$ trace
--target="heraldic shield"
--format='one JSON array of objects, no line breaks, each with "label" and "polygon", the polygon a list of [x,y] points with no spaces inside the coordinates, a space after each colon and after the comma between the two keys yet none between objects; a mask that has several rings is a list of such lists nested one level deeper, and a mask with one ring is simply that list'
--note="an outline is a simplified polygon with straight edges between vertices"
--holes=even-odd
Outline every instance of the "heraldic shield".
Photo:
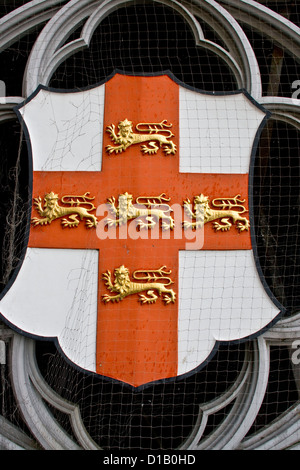
[{"label": "heraldic shield", "polygon": [[141,76],[116,72],[104,82],[94,87],[78,91],[64,91],[41,86],[16,111],[27,132],[32,166],[32,206],[24,259],[1,298],[0,311],[3,319],[20,332],[35,338],[53,339],[66,358],[81,369],[137,387],[194,373],[210,359],[220,343],[244,340],[260,334],[276,320],[283,309],[270,292],[262,276],[256,255],[252,200],[252,176],[256,143],[268,114],[243,90],[228,94],[208,93],[183,85],[169,73]]}]

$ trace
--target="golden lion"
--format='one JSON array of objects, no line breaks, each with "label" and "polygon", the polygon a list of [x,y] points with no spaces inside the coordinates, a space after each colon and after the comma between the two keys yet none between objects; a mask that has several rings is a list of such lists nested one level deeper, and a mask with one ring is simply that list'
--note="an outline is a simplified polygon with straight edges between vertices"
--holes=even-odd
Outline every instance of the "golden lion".
[{"label": "golden lion", "polygon": [[[126,192],[119,196],[119,202],[117,208],[115,205],[115,197],[108,198],[107,202],[110,211],[115,217],[114,219],[108,218],[107,223],[108,226],[115,226],[127,224],[127,221],[141,217],[146,219],[146,222],[140,219],[137,220],[137,224],[139,228],[152,228],[156,225],[157,221],[162,220],[162,230],[173,230],[174,226],[174,219],[168,214],[172,209],[163,201],[170,201],[163,193],[159,196],[151,197],[137,198],[137,204],[133,206],[133,196]],[[165,209],[161,209],[157,208],[158,203],[167,208]],[[146,199],[145,203],[138,203],[139,199]]]},{"label": "golden lion", "polygon": [[[64,217],[60,223],[65,227],[71,227],[69,228],[77,227],[79,224],[78,216],[81,220],[86,219],[86,226],[89,228],[96,227],[98,222],[97,218],[89,212],[95,209],[95,207],[90,201],[94,199],[87,196],[89,193],[79,196],[65,196],[61,199],[63,203],[69,204],[69,206],[60,206],[58,203],[58,195],[52,192],[45,194],[44,200],[44,204],[42,207],[42,201],[40,197],[34,199],[34,205],[42,218],[33,217],[31,221],[34,226],[41,225],[46,225],[59,218]],[[88,205],[88,209],[84,207],[80,207],[79,204],[83,204]]]},{"label": "golden lion", "polygon": [[[123,265],[114,270],[115,281],[112,284],[111,273],[109,270],[101,276],[105,283],[105,284],[110,292],[118,293],[114,295],[105,294],[102,298],[104,303],[113,302],[118,302],[122,300],[126,297],[133,294],[139,294],[139,296],[142,304],[149,303],[155,303],[158,297],[153,291],[157,291],[158,295],[164,294],[163,297],[164,304],[175,303],[176,295],[173,290],[166,287],[168,285],[172,282],[170,278],[160,277],[160,279],[167,279],[168,283],[164,284],[161,282],[148,282],[144,283],[134,282],[130,281],[129,270]],[[161,270],[151,271],[158,273],[165,267],[159,269]],[[146,291],[147,295],[140,294],[142,291]],[[138,279],[135,275],[137,271],[132,274],[134,278]],[[153,278],[158,279],[158,275]]]},{"label": "golden lion", "polygon": [[[190,201],[188,198],[184,203],[185,212],[193,219],[197,220],[193,222],[184,221],[184,228],[198,228],[209,222],[214,221],[217,219],[221,219],[221,223],[215,221],[213,225],[216,231],[229,231],[232,225],[229,219],[233,219],[232,220],[239,232],[248,231],[250,226],[250,222],[246,217],[242,217],[240,214],[247,212],[244,206],[240,204],[244,202],[239,200],[240,194],[232,198],[217,199],[222,202],[217,206],[223,207],[240,207],[240,210],[234,210],[230,209],[226,210],[222,209],[212,209],[209,205],[209,198],[202,194],[194,198],[194,211],[192,211]],[[216,199],[211,203],[217,207]]]},{"label": "golden lion", "polygon": [[[164,152],[166,155],[175,154],[177,149],[173,141],[168,139],[174,136],[169,129],[172,125],[168,125],[165,120],[159,123],[139,123],[136,127],[137,130],[147,132],[142,134],[133,133],[132,126],[132,122],[125,119],[124,121],[120,121],[118,127],[119,131],[116,135],[114,124],[107,126],[107,131],[113,141],[117,146],[108,145],[106,149],[109,154],[114,153],[120,153],[124,151],[132,145],[144,142],[149,142],[149,146],[145,145],[141,146],[143,154],[156,154],[160,147],[163,147]],[[159,147],[157,146],[155,142],[159,143]],[[161,133],[167,134],[165,136]]]}]

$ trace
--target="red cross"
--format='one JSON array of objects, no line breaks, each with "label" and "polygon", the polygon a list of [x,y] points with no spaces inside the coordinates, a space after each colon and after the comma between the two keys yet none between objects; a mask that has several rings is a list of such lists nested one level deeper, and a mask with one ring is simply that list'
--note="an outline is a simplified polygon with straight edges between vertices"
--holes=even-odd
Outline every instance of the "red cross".
[{"label": "red cross", "polygon": [[[76,229],[63,228],[59,219],[49,225],[32,227],[29,242],[30,247],[99,249],[98,327],[97,332],[96,360],[98,373],[136,386],[153,381],[177,375],[178,270],[178,252],[186,249],[187,240],[182,230],[182,238],[178,238],[178,231],[171,231],[169,238],[163,239],[160,232],[160,239],[152,239],[150,232],[147,239],[99,239],[96,229],[88,229],[83,220]],[[248,191],[248,175],[179,173],[179,87],[168,75],[149,77],[124,76],[117,74],[106,84],[102,168],[101,172],[34,172],[33,185],[33,197],[43,196],[52,191],[61,196],[68,194],[80,195],[89,191],[91,196],[95,196],[94,203],[96,207],[106,202],[108,197],[114,196],[118,200],[119,195],[127,191],[135,198],[142,196],[153,196],[164,193],[171,198],[170,204],[182,204],[187,197],[191,200],[201,193],[213,198],[239,194],[246,198]],[[160,297],[155,304],[140,304],[137,294],[129,296],[118,303],[103,304],[101,297],[108,292],[102,278],[102,273],[108,270],[112,272],[121,265],[126,266],[131,272],[141,269],[156,269],[163,265],[172,270],[173,289],[177,295],[176,302],[165,305]],[[172,124],[173,139],[178,149],[175,155],[166,156],[161,148],[155,155],[143,155],[139,145],[133,145],[124,152],[110,155],[104,150],[107,145],[113,144],[105,130],[108,125],[117,124],[126,118],[136,124],[142,122],[160,122],[165,119]],[[204,226],[204,250],[251,249],[250,232],[239,233],[234,227],[228,232],[215,232],[210,223]]]}]

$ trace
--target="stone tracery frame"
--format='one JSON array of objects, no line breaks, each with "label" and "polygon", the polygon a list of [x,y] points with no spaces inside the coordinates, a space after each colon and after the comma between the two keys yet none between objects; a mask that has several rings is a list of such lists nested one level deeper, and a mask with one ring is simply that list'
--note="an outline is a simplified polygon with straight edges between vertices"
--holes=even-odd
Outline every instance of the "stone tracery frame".
[{"label": "stone tracery frame", "polygon": [[[271,345],[291,345],[300,335],[300,313],[289,318],[281,320],[270,330],[253,342],[240,374],[234,385],[219,398],[201,406],[195,427],[188,439],[181,444],[181,449],[282,449],[291,448],[300,449],[300,437],[299,402],[275,421],[255,435],[245,438],[258,412],[264,397],[268,381]],[[276,96],[263,96],[259,67],[253,50],[239,22],[243,22],[272,39],[299,61],[300,57],[300,29],[292,23],[266,7],[251,0],[222,0],[218,2],[211,0],[153,0],[153,2],[167,6],[181,15],[189,25],[194,35],[196,44],[213,52],[225,61],[235,76],[238,88],[245,88],[259,103],[272,112],[272,119],[282,121],[300,130],[300,101],[292,98],[280,98]],[[94,31],[104,18],[117,8],[139,2],[132,0],[72,0],[60,8],[62,2],[58,0],[33,0],[2,18],[0,22],[1,35],[0,52],[39,24],[48,21],[34,44],[23,78],[23,97],[0,97],[0,123],[14,118],[13,106],[21,102],[32,93],[39,84],[47,85],[57,67],[70,56],[80,50],[88,47]],[[97,445],[86,432],[77,407],[65,401],[51,390],[39,372],[35,357],[34,342],[5,328],[0,330],[0,339],[10,340],[12,345],[11,372],[15,393],[25,421],[40,446],[45,449],[98,449]],[[0,448],[35,448],[35,443],[0,416],[2,424],[0,434]],[[208,416],[224,408],[231,403],[232,407],[225,419],[208,437],[202,439]],[[78,444],[61,428],[48,408],[47,403],[69,415]],[[201,19],[216,30],[227,49],[206,39],[197,18]],[[67,38],[80,24],[84,24],[80,38],[68,43]],[[300,378],[298,377],[298,389],[300,394]]]}]

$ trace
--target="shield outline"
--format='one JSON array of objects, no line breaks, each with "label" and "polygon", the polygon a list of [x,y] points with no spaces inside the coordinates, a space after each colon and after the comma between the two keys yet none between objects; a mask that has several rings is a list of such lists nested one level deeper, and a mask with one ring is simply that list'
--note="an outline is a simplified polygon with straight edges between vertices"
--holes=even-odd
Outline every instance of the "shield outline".
[{"label": "shield outline", "polygon": [[28,103],[42,90],[55,93],[78,93],[94,89],[110,81],[116,74],[130,76],[152,77],[166,75],[178,85],[189,90],[203,95],[220,96],[225,96],[242,94],[258,108],[262,111],[265,115],[257,131],[252,145],[249,169],[248,199],[250,226],[251,245],[257,273],[263,287],[267,295],[278,310],[278,314],[267,324],[263,328],[248,336],[238,339],[226,341],[222,341],[216,340],[213,348],[205,360],[195,368],[187,372],[173,377],[160,379],[145,383],[139,386],[135,386],[129,383],[88,370],[75,363],[69,358],[61,347],[57,336],[41,336],[30,333],[23,330],[11,322],[0,312],[0,319],[13,330],[22,335],[31,339],[39,341],[52,341],[63,358],[74,368],[86,374],[91,374],[113,383],[118,383],[129,387],[134,390],[139,391],[154,384],[178,381],[195,374],[206,366],[212,359],[222,344],[236,344],[243,343],[256,338],[260,336],[278,322],[284,314],[286,310],[276,298],[267,283],[262,271],[259,259],[256,241],[253,204],[253,186],[255,162],[256,153],[262,131],[271,116],[271,112],[267,110],[260,104],[244,89],[235,90],[230,92],[210,92],[193,87],[182,82],[173,75],[169,70],[153,73],[142,73],[126,72],[115,68],[114,72],[104,79],[96,84],[78,89],[63,89],[50,87],[43,85],[39,85],[34,92],[21,103],[14,107],[14,111],[17,116],[24,134],[28,153],[28,191],[29,207],[24,235],[24,241],[20,259],[9,280],[2,292],[0,294],[0,302],[8,292],[18,276],[23,264],[27,250],[31,223],[32,200],[33,172],[33,162],[32,147],[28,127],[20,111],[20,109]]}]

